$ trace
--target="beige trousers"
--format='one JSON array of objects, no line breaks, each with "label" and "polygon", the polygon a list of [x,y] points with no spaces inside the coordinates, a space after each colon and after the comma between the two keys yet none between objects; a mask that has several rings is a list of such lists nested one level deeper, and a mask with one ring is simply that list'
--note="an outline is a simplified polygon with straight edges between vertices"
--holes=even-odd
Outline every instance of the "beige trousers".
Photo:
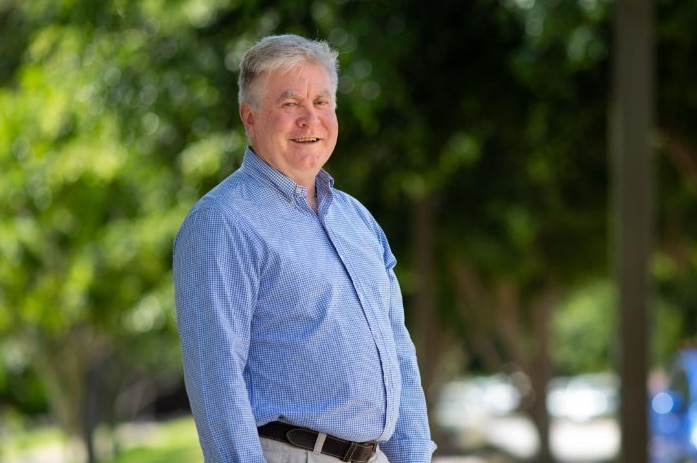
[{"label": "beige trousers", "polygon": [[[312,451],[299,448],[286,443],[262,437],[260,439],[263,452],[267,463],[340,463],[341,459],[327,455],[316,453]],[[389,463],[388,459],[378,448],[375,454],[369,461],[369,463]]]}]

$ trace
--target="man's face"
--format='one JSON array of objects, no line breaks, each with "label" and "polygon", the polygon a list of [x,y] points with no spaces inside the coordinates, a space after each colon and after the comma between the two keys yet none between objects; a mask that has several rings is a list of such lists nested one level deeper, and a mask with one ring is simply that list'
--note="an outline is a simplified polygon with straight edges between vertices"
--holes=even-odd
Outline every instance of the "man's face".
[{"label": "man's face", "polygon": [[314,184],[314,179],[317,173],[330,157],[336,145],[338,134],[338,123],[335,111],[336,106],[329,73],[320,65],[305,63],[287,71],[274,71],[260,77],[253,90],[257,104],[256,108],[244,102],[240,108],[240,114],[255,153],[276,169],[302,185]]}]

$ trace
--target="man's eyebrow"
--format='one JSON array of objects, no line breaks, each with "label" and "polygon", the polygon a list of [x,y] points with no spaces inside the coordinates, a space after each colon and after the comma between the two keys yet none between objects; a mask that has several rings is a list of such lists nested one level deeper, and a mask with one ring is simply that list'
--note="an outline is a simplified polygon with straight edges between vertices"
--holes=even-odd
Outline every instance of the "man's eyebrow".
[{"label": "man's eyebrow", "polygon": [[[281,93],[278,99],[278,101],[289,99],[294,99],[299,100],[303,98],[291,90],[286,90]],[[315,98],[320,97],[332,98],[332,93],[327,90],[319,93]]]},{"label": "man's eyebrow", "polygon": [[287,99],[299,99],[299,96],[292,91],[291,90],[287,90],[283,92],[282,92],[278,99],[280,100]]}]

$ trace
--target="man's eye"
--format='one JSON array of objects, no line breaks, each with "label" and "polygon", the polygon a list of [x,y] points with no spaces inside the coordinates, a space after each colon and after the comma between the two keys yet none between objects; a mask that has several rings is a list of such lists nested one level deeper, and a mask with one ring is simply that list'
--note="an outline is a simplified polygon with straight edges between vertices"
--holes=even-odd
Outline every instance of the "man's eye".
[{"label": "man's eye", "polygon": [[295,102],[286,102],[282,104],[282,107],[288,108],[293,107],[297,105]]}]

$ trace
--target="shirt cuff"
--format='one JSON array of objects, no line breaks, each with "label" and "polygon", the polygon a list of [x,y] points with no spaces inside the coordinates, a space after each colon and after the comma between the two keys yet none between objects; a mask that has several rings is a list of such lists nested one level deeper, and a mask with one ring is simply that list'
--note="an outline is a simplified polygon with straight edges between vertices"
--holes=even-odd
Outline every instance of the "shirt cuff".
[{"label": "shirt cuff", "polygon": [[391,440],[380,444],[380,449],[387,456],[390,463],[430,463],[432,459],[432,455],[437,447],[433,441],[429,440],[410,440],[398,440],[400,441]]}]

